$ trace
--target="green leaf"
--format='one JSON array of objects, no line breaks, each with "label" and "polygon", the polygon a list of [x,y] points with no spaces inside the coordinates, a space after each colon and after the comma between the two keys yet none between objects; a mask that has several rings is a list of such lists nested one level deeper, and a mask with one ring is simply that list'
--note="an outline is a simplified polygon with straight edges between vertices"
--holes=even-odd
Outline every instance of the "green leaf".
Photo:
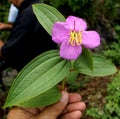
[{"label": "green leaf", "polygon": [[18,106],[31,107],[29,108],[33,107],[32,108],[36,107],[47,106],[56,102],[60,99],[61,95],[60,90],[56,87],[54,87],[50,89],[44,93],[37,96],[35,96],[32,98],[16,104],[14,104]]},{"label": "green leaf", "polygon": [[95,55],[91,56],[93,57],[93,70],[91,70],[87,67],[89,66],[79,64],[83,62],[77,62],[75,65],[75,69],[76,67],[77,71],[78,69],[81,74],[85,74],[91,76],[106,76],[111,75],[115,73],[116,73],[117,70],[115,66],[113,65],[115,64],[113,64],[104,57],[99,55]]},{"label": "green leaf", "polygon": [[[35,99],[41,95],[43,95],[43,97],[46,97],[46,94],[48,94],[49,90],[50,90],[50,92],[54,91],[50,89],[56,85],[65,78],[68,73],[70,69],[70,61],[65,60],[60,57],[59,55],[59,51],[57,50],[51,50],[53,51],[48,51],[38,56],[34,59],[19,73],[12,86],[9,93],[5,104],[4,107],[14,106],[18,105],[30,107],[32,105],[29,105],[31,101],[32,100],[33,106],[36,106],[36,101],[34,100],[33,99]],[[50,102],[50,104],[55,102],[59,99],[53,100],[52,98],[46,99],[47,98],[42,98],[42,100],[45,100],[46,104],[42,102],[39,103],[38,106],[42,106],[48,104],[49,104],[49,100]],[[44,94],[45,92],[45,95],[42,94]],[[59,97],[60,93],[58,96]],[[46,92],[47,90],[48,92]]]},{"label": "green leaf", "polygon": [[60,21],[65,21],[65,19],[63,15],[55,8],[49,5],[45,4],[34,4],[33,6],[33,10],[38,20],[45,30],[51,35],[52,29],[54,23]]},{"label": "green leaf", "polygon": [[80,68],[83,67],[84,67],[88,69],[93,70],[93,61],[92,56],[89,50],[85,48],[84,47],[82,53],[79,57],[75,62],[74,64],[76,68],[77,66],[77,70],[80,66]]}]

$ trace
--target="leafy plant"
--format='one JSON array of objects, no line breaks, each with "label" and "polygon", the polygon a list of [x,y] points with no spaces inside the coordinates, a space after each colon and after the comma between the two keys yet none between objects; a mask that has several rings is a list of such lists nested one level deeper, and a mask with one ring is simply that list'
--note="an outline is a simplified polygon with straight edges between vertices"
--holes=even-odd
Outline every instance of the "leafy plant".
[{"label": "leafy plant", "polygon": [[[60,99],[61,95],[60,91],[57,87],[58,84],[62,82],[63,88],[64,90],[64,86],[67,81],[68,83],[71,78],[70,79],[70,75],[74,77],[75,75],[76,77],[76,71],[79,73],[91,76],[105,76],[110,75],[116,73],[116,68],[113,64],[103,57],[99,55],[100,56],[92,55],[92,52],[85,48],[83,48],[83,52],[82,53],[78,58],[77,60],[67,60],[59,56],[59,50],[55,50],[47,51],[46,52],[41,54],[34,59],[24,67],[22,71],[19,73],[17,77],[13,83],[4,106],[4,107],[19,106],[31,107],[46,106],[52,104],[56,102]],[[40,23],[51,36],[51,31],[54,23],[57,21],[64,21],[65,19],[61,13],[56,9],[53,7],[46,4],[34,4],[33,7],[34,12]]]},{"label": "leafy plant", "polygon": [[[0,1],[0,22],[2,22],[7,23],[8,21],[8,15],[9,11],[10,3],[9,4],[7,0],[2,0],[4,1]],[[1,39],[5,41],[10,33],[9,31],[1,31],[0,29],[0,39]]]},{"label": "leafy plant", "polygon": [[119,108],[120,100],[120,92],[119,94],[120,86],[120,80],[119,82],[120,76],[120,71],[111,79],[111,83],[108,84],[108,89],[107,87],[108,91],[108,95],[106,97],[106,105],[105,103],[104,107],[100,108],[101,107],[95,107],[95,108],[93,107],[87,110],[87,115],[91,116],[96,119],[102,119],[100,118],[105,119],[119,119],[120,117],[120,106]]},{"label": "leafy plant", "polygon": [[114,41],[109,43],[106,42],[105,47],[102,51],[103,55],[109,59],[116,65],[120,65],[119,58],[120,60],[120,26],[118,25],[116,25],[115,28],[115,32]]}]

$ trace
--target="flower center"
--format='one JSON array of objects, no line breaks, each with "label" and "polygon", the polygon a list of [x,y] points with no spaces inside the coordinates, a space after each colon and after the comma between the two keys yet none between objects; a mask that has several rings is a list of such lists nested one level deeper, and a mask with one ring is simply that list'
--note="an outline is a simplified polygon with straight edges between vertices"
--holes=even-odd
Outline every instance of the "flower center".
[{"label": "flower center", "polygon": [[82,32],[71,31],[70,34],[70,36],[69,43],[73,46],[77,45],[81,45],[82,41]]}]

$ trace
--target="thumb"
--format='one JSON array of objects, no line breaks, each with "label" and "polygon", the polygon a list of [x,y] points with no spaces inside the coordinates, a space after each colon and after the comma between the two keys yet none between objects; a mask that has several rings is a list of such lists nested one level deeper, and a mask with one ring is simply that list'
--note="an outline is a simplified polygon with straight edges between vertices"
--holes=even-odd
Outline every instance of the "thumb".
[{"label": "thumb", "polygon": [[46,107],[39,115],[37,115],[35,119],[55,119],[62,113],[66,106],[69,100],[69,94],[67,92],[63,91],[62,92],[62,96],[59,102],[50,106]]}]

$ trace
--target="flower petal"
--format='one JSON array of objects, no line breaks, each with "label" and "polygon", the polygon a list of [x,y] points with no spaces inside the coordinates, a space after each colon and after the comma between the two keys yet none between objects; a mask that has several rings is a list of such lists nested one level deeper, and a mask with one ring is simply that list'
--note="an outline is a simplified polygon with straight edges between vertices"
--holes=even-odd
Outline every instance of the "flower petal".
[{"label": "flower petal", "polygon": [[99,46],[100,44],[100,38],[99,34],[95,31],[83,31],[82,36],[82,46],[83,44],[86,48],[90,48],[91,49]]},{"label": "flower petal", "polygon": [[74,60],[78,58],[82,51],[82,47],[80,46],[75,45],[77,46],[73,46],[69,44],[68,45],[68,41],[64,41],[61,45],[60,50],[60,56],[66,59],[70,60]]},{"label": "flower petal", "polygon": [[69,39],[69,34],[68,36],[69,32],[69,29],[66,29],[65,26],[66,23],[64,22],[57,22],[53,25],[52,32],[52,40],[57,43],[59,44],[63,42],[65,40]]},{"label": "flower petal", "polygon": [[83,31],[87,29],[87,25],[85,21],[82,19],[78,17],[73,16],[69,16],[68,18],[67,16],[66,22],[68,25],[70,30],[81,31]]}]

